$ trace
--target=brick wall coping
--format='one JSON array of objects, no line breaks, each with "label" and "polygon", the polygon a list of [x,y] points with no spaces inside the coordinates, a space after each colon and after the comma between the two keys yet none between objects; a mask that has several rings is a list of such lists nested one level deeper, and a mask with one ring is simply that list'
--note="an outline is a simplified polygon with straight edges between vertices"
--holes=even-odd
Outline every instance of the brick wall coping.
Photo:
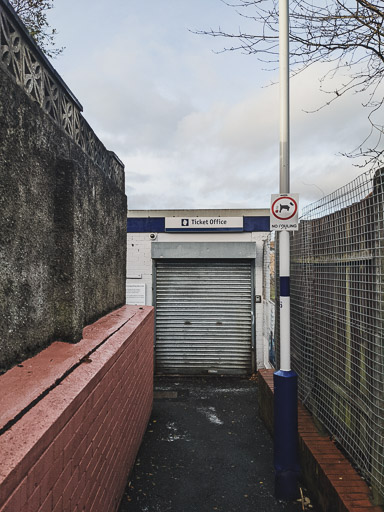
[{"label": "brick wall coping", "polygon": [[[57,435],[70,418],[75,414],[79,406],[88,395],[95,382],[100,381],[119,356],[119,352],[136,328],[149,316],[153,314],[153,307],[124,306],[84,329],[83,338],[78,344],[74,345],[60,342],[56,342],[34,357],[26,361],[21,365],[10,370],[0,378],[1,393],[0,406],[3,426],[24,410],[24,414],[12,426],[0,435],[0,451],[1,455],[0,470],[0,506],[14,490],[14,484],[22,479],[29,464],[37,458],[37,454],[45,450],[53,436]],[[50,431],[50,435],[43,435]]]},{"label": "brick wall coping", "polygon": [[0,388],[2,392],[0,398],[0,433],[19,415],[60,380],[70,372],[96,348],[138,313],[138,306],[124,306],[83,329],[83,338],[78,344],[70,344],[62,342],[54,342],[46,349],[0,376]]}]

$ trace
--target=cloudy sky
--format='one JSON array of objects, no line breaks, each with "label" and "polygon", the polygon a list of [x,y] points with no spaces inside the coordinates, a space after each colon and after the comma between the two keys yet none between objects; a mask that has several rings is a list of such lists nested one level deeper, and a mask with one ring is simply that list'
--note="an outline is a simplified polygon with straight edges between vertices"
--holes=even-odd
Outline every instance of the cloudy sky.
[{"label": "cloudy sky", "polygon": [[[278,192],[279,158],[279,123],[278,86],[269,84],[277,79],[276,72],[265,70],[255,57],[233,52],[216,53],[225,46],[226,41],[193,34],[191,30],[217,28],[235,32],[244,22],[235,11],[217,0],[54,0],[55,7],[49,14],[49,21],[58,31],[57,43],[66,47],[65,52],[52,63],[84,107],[83,115],[107,148],[114,151],[126,166],[126,189],[130,209],[194,208],[269,208],[270,194]],[[352,95],[315,114],[304,113],[318,107],[327,99],[319,91],[319,80],[325,68],[317,64],[291,81],[291,191],[300,193],[301,205],[317,200],[350,181],[363,171],[354,167],[353,162],[338,154],[354,149],[367,134],[369,127],[360,98]]]}]

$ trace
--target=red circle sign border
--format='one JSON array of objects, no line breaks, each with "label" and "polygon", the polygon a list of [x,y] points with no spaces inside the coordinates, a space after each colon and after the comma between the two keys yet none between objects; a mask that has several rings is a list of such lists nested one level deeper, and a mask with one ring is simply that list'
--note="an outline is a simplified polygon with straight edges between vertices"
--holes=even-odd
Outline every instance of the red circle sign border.
[{"label": "red circle sign border", "polygon": [[[280,196],[274,201],[271,208],[272,214],[272,215],[278,219],[283,221],[288,220],[295,216],[297,212],[298,208],[297,204],[295,200],[289,196]],[[280,199],[287,199],[293,201],[295,208],[294,212],[291,216],[282,218],[277,215],[274,211],[274,206]]]}]

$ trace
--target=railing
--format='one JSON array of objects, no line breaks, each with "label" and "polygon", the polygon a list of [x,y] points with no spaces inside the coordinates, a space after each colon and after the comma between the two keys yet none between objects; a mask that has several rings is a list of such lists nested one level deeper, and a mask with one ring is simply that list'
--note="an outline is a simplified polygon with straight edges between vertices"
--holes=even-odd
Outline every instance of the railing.
[{"label": "railing", "polygon": [[37,102],[40,106],[88,156],[95,163],[115,182],[120,189],[124,189],[124,166],[115,154],[107,150],[97,137],[81,114],[82,106],[33,40],[7,0],[0,0],[0,66],[11,75],[33,101]]},{"label": "railing", "polygon": [[299,377],[300,398],[328,429],[375,489],[384,496],[384,247],[384,169],[365,173],[350,184],[305,209],[300,220],[300,230],[293,235],[291,273],[292,335],[292,364]]}]

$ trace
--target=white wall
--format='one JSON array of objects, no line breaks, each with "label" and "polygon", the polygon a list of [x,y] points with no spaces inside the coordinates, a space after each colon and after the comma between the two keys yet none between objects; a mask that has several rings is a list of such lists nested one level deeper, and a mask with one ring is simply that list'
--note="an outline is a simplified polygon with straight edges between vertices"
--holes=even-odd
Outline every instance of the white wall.
[{"label": "white wall", "polygon": [[230,233],[212,233],[158,233],[158,241],[161,242],[247,242],[254,241],[252,238],[253,233],[248,232]]},{"label": "white wall", "polygon": [[[263,298],[263,251],[264,241],[268,234],[264,233],[254,232],[251,234],[253,242],[256,242],[255,280],[255,295],[259,295]],[[264,344],[263,329],[264,311],[263,313],[264,305],[264,300],[260,303],[255,303],[255,318],[256,328],[255,332],[256,338],[256,362],[257,368],[264,368]]]},{"label": "white wall", "polygon": [[146,284],[146,305],[152,305],[152,276],[151,241],[149,237],[150,233],[127,233],[127,275],[126,284]]}]

